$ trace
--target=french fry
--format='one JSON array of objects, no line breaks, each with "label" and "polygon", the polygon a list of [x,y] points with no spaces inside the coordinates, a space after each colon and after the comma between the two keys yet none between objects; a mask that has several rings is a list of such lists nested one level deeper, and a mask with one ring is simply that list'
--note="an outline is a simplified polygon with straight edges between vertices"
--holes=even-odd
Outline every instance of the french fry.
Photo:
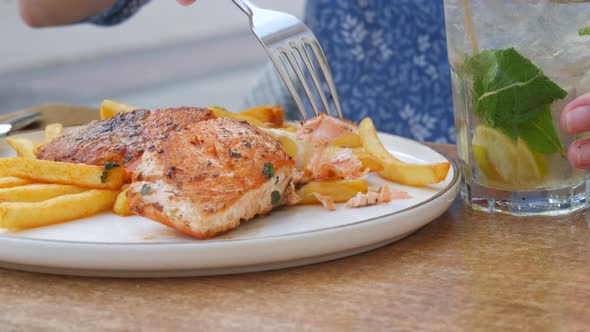
[{"label": "french fry", "polygon": [[355,148],[362,147],[362,143],[359,135],[355,133],[349,133],[334,140],[331,144],[342,147]]},{"label": "french fry", "polygon": [[64,128],[62,124],[60,123],[54,123],[47,125],[44,132],[45,134],[45,141],[38,144],[36,144],[33,150],[34,155],[36,156],[38,152],[45,144],[58,137],[62,136],[64,132]]},{"label": "french fry", "polygon": [[38,202],[54,198],[59,196],[79,193],[90,189],[72,185],[50,184],[30,184],[16,187],[0,189],[0,202]]},{"label": "french fry", "polygon": [[380,162],[384,169],[377,174],[388,180],[402,184],[416,186],[438,183],[445,180],[450,168],[450,163],[446,162],[426,165],[416,164],[403,162],[391,155],[385,148],[377,136],[377,132],[370,118],[364,118],[359,125],[359,133],[362,143],[363,148],[367,153]]},{"label": "french fry", "polygon": [[19,137],[8,137],[4,140],[16,151],[18,157],[30,159],[36,159],[36,156],[34,152],[37,145],[32,141],[28,139]]},{"label": "french fry", "polygon": [[47,125],[45,128],[45,142],[49,142],[55,138],[62,136],[64,133],[64,128],[62,124],[60,123],[54,123]]},{"label": "french fry", "polygon": [[123,190],[119,193],[117,197],[113,208],[113,212],[118,215],[124,217],[134,215],[134,214],[129,208],[128,202],[126,194],[127,194],[127,188],[128,186],[126,185]]},{"label": "french fry", "polygon": [[89,188],[104,189],[119,189],[123,186],[125,179],[124,170],[120,167],[112,167],[110,170],[105,167],[81,164],[75,164],[43,160],[16,158],[0,158],[0,176],[12,176],[30,179],[40,182],[63,184],[71,184]]},{"label": "french fry", "polygon": [[331,181],[311,182],[307,183],[297,190],[297,194],[302,200],[297,204],[320,204],[320,202],[316,199],[312,193],[316,193],[330,196],[336,203],[345,202],[356,195],[359,192],[366,193],[368,190],[368,182],[364,179],[350,179],[348,180],[339,180]]},{"label": "french fry", "polygon": [[292,133],[296,133],[299,128],[293,125],[284,125],[283,127],[277,128],[276,129]]},{"label": "french fry", "polygon": [[293,133],[288,132],[273,128],[262,128],[261,130],[266,133],[270,136],[279,141],[280,144],[290,157],[296,159],[299,151],[299,146],[296,141],[295,136]]},{"label": "french fry", "polygon": [[363,166],[365,169],[369,169],[370,172],[378,172],[384,169],[383,168],[383,167],[379,160],[376,159],[363,150],[361,149],[353,149],[353,154],[362,162]]},{"label": "french fry", "polygon": [[42,143],[35,144],[35,146],[33,150],[33,154],[36,156],[40,150],[47,142],[40,142]]},{"label": "french fry", "polygon": [[111,208],[113,205],[119,192],[110,190],[99,190],[93,189],[81,193],[61,196],[40,202],[27,203],[19,202],[14,202],[0,203],[0,227],[10,229],[25,229],[44,226],[82,218],[90,216]]},{"label": "french fry", "polygon": [[238,113],[247,116],[257,119],[263,123],[269,123],[273,127],[280,127],[284,125],[285,112],[283,107],[279,105],[260,105]]},{"label": "french fry", "polygon": [[125,112],[130,112],[139,108],[124,103],[106,99],[101,103],[100,110],[100,115],[101,121],[112,117],[120,113]]},{"label": "french fry", "polygon": [[33,181],[29,179],[20,178],[16,177],[0,177],[0,189],[10,188],[20,186],[31,184],[33,183]]},{"label": "french fry", "polygon": [[215,106],[207,107],[210,110],[219,118],[228,118],[233,119],[239,121],[247,121],[251,125],[262,128],[264,128],[267,126],[263,122],[253,117],[246,115],[231,112],[223,108]]}]

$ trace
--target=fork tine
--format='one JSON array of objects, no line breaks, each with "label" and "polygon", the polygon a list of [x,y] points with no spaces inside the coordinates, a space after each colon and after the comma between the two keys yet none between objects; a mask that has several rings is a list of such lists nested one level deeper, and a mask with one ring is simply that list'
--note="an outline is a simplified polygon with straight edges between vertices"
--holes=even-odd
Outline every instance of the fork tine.
[{"label": "fork tine", "polygon": [[336,90],[335,83],[328,64],[327,59],[317,40],[307,38],[303,38],[304,42],[305,43],[310,46],[316,58],[322,72],[326,81],[332,97],[339,117],[343,118],[341,106]]},{"label": "fork tine", "polygon": [[299,80],[303,89],[309,100],[313,111],[316,117],[319,115],[319,110],[315,101],[314,97],[306,80],[305,76],[301,67],[295,56],[296,55],[292,48],[287,49],[283,49],[282,52],[287,58],[295,74]]},{"label": "fork tine", "polygon": [[[338,117],[343,118],[340,102],[337,94],[335,84],[326,57],[317,40],[307,26],[298,17],[285,13],[256,7],[250,0],[232,0],[250,19],[250,25],[253,33],[260,42],[271,59],[288,90],[291,94],[303,119],[307,119],[307,111],[296,86],[299,82],[308,98],[311,108],[316,116],[321,114],[317,101],[310,88],[305,70],[309,73],[326,113],[332,115],[332,110],[330,100],[334,103]],[[328,97],[324,92],[323,81],[327,84],[330,95]],[[318,71],[322,71],[323,79],[319,77]],[[317,60],[318,66],[314,65]]]},{"label": "fork tine", "polygon": [[267,50],[267,53],[274,65],[291,95],[293,98],[303,120],[307,120],[307,115],[300,96],[299,95],[288,72],[285,68],[283,63],[281,59],[278,59],[276,55],[271,52],[273,51]]},{"label": "fork tine", "polygon": [[318,94],[325,109],[327,114],[331,115],[331,109],[327,99],[325,95],[314,65],[303,41],[299,42],[295,42],[291,42],[291,46],[297,50],[301,57],[308,71],[317,90]]}]

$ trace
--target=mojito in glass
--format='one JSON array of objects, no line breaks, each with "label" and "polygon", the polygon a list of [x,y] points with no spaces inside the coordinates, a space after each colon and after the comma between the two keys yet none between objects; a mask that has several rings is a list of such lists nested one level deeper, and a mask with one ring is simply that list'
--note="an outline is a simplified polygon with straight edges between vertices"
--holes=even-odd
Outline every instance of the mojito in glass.
[{"label": "mojito in glass", "polygon": [[556,0],[445,0],[445,12],[449,58],[452,74],[457,143],[465,184],[462,191],[463,199],[475,209],[517,215],[562,215],[585,209],[588,205],[587,172],[572,168],[566,157],[567,146],[577,138],[561,131],[559,124],[560,112],[568,102],[590,90],[590,30],[590,1]]}]

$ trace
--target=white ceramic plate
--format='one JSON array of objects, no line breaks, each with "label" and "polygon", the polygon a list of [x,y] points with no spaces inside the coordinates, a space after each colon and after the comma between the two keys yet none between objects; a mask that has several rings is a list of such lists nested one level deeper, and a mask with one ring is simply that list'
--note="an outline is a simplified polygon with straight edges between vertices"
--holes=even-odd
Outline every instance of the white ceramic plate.
[{"label": "white ceramic plate", "polygon": [[[0,267],[49,273],[93,276],[136,277],[194,276],[237,273],[275,269],[321,262],[367,251],[401,239],[433,220],[446,211],[457,195],[460,179],[457,165],[453,163],[447,179],[440,184],[419,188],[391,184],[392,187],[407,191],[413,198],[360,209],[351,209],[339,204],[337,210],[332,212],[320,206],[305,206],[285,208],[243,223],[238,229],[211,240],[196,240],[150,220],[136,216],[124,218],[108,213],[81,220],[20,232],[0,234]],[[432,149],[414,141],[381,133],[380,137],[387,148],[400,159],[420,163],[447,161],[445,157]],[[0,158],[14,155],[3,139],[0,143]],[[24,135],[36,141],[42,141],[42,133],[37,132]],[[383,181],[378,176],[370,175],[369,183],[376,186]]]}]

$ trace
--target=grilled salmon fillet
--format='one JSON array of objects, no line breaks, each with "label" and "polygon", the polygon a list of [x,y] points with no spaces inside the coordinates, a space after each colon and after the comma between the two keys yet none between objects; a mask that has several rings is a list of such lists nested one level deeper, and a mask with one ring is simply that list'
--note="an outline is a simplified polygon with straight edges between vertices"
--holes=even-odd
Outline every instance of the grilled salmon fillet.
[{"label": "grilled salmon fillet", "polygon": [[215,118],[214,114],[208,109],[189,107],[181,107],[159,110],[152,112],[141,109],[126,113],[121,113],[104,121],[93,121],[79,127],[63,136],[57,138],[40,148],[36,156],[40,159],[72,163],[78,163],[102,166],[110,162],[125,168],[129,179],[144,151],[155,148],[152,142],[156,142],[172,132],[180,131],[189,124]]},{"label": "grilled salmon fillet", "polygon": [[108,163],[116,163],[127,170],[131,182],[127,194],[130,209],[137,214],[157,221],[198,238],[207,238],[239,226],[241,220],[248,220],[256,215],[270,212],[274,207],[284,204],[295,191],[291,181],[295,163],[276,140],[251,125],[234,120],[217,118],[210,110],[185,107],[153,111],[141,110],[120,114],[105,121],[94,121],[44,145],[37,154],[39,159],[76,163],[82,163],[102,166]]},{"label": "grilled salmon fillet", "polygon": [[163,223],[198,238],[207,238],[236,227],[244,220],[250,219],[256,215],[270,212],[273,207],[284,204],[292,187],[290,182],[295,163],[287,154],[277,141],[253,126],[230,119],[218,119],[194,123],[188,126],[187,130],[171,133],[168,137],[157,142],[155,149],[145,152],[133,175],[133,181],[127,192],[130,209],[135,213]]}]

